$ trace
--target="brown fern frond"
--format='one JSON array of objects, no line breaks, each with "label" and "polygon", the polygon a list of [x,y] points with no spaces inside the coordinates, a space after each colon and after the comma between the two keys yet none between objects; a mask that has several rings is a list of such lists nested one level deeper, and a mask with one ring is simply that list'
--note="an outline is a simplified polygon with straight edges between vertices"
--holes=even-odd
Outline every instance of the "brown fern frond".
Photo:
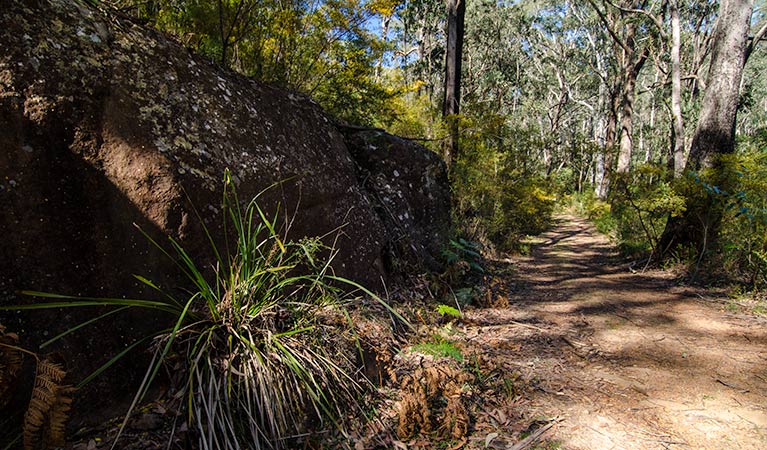
[{"label": "brown fern frond", "polygon": [[65,425],[71,405],[74,388],[62,384],[66,374],[62,365],[45,358],[39,362],[37,366],[34,387],[29,405],[24,417],[24,450],[36,450],[42,448],[51,448],[63,446],[65,438]]},{"label": "brown fern frond", "polygon": [[22,365],[23,359],[23,354],[18,348],[19,337],[14,333],[6,333],[4,327],[0,324],[0,410],[10,401],[12,391],[16,386],[19,371]]},{"label": "brown fern frond", "polygon": [[75,388],[71,386],[62,386],[58,391],[57,397],[49,412],[48,423],[49,433],[47,441],[48,448],[65,446],[66,428],[66,423],[69,417],[69,412],[71,408],[72,398]]},{"label": "brown fern frond", "polygon": [[412,374],[405,377],[401,383],[403,394],[399,406],[399,424],[397,430],[398,436],[403,439],[409,438],[418,433],[429,433],[436,432],[441,435],[449,435],[455,439],[461,439],[465,437],[468,431],[470,420],[469,414],[463,399],[463,386],[468,380],[468,376],[463,370],[447,366],[418,367]]}]

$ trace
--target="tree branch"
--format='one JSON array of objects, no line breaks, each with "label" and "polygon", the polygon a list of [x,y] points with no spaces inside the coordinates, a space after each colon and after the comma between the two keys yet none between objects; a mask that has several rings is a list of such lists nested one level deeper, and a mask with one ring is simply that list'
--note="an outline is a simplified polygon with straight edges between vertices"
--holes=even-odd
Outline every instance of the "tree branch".
[{"label": "tree branch", "polygon": [[615,42],[627,53],[631,53],[632,50],[628,47],[626,43],[622,40],[620,38],[612,27],[610,22],[605,15],[599,8],[596,4],[594,0],[588,0],[589,4],[593,7],[602,22],[605,26],[608,32]]},{"label": "tree branch", "polygon": [[639,14],[644,15],[651,19],[656,26],[662,38],[667,39],[667,36],[664,29],[662,21],[656,16],[645,10],[641,9],[626,8],[616,4],[610,0],[603,0],[607,3],[623,12],[633,14]]},{"label": "tree branch", "polygon": [[745,61],[747,61],[753,51],[761,40],[765,39],[765,34],[767,34],[767,21],[765,21],[755,35],[751,38],[746,50],[745,57]]}]

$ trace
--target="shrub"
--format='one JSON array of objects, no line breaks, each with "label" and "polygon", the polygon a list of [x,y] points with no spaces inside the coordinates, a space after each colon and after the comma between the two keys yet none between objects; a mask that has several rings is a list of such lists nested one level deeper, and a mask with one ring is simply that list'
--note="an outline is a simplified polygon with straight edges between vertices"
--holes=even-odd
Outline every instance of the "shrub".
[{"label": "shrub", "polygon": [[643,255],[657,255],[661,236],[669,216],[678,216],[685,210],[687,197],[682,195],[668,179],[667,169],[658,165],[644,164],[631,173],[616,178],[613,182],[614,188],[610,195],[611,213],[615,218],[617,225],[616,229],[619,248],[624,255],[637,257]]},{"label": "shrub", "polygon": [[613,237],[615,237],[618,227],[618,222],[612,214],[611,206],[608,202],[598,199],[592,189],[579,193],[571,195],[571,203],[577,213],[589,219],[595,226],[600,233]]},{"label": "shrub", "polygon": [[728,181],[729,185],[723,188],[705,183],[705,179],[699,182],[700,188],[719,202],[724,210],[716,247],[710,250],[718,254],[717,258],[725,272],[737,281],[757,290],[767,289],[767,194],[767,153],[763,149],[765,145],[749,144],[742,147],[738,153],[724,157],[720,171],[720,178]]},{"label": "shrub", "polygon": [[488,118],[480,123],[466,123],[465,127],[476,126],[472,132],[467,132],[462,141],[461,154],[454,163],[451,180],[454,200],[454,214],[459,218],[455,222],[461,224],[461,233],[485,244],[490,250],[515,251],[520,248],[520,241],[524,236],[538,234],[548,227],[556,200],[554,182],[540,174],[540,168],[526,162],[525,155],[530,149],[526,147],[540,145],[531,130],[511,130],[500,118]]}]

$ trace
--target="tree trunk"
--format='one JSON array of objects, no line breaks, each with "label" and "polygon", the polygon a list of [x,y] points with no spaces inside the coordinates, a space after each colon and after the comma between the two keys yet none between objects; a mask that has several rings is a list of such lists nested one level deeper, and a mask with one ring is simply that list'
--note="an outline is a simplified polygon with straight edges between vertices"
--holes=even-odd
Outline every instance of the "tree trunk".
[{"label": "tree trunk", "polygon": [[[745,59],[753,0],[722,0],[713,39],[714,45],[700,117],[693,136],[691,148],[686,167],[687,170],[698,171],[704,168],[713,168],[712,176],[707,182],[725,190],[727,181],[717,173],[718,156],[734,152],[736,118],[741,78]],[[684,244],[694,244],[699,254],[705,252],[717,236],[723,212],[722,204],[710,195],[702,199],[689,198],[686,212],[680,217],[669,219],[660,242],[662,253]]]},{"label": "tree trunk", "polygon": [[598,198],[603,200],[607,199],[610,188],[610,184],[613,173],[614,149],[617,136],[618,110],[620,102],[620,86],[614,86],[610,94],[610,99],[605,136],[601,171],[602,170],[601,182],[597,187],[597,194]]},{"label": "tree trunk", "polygon": [[705,167],[713,167],[717,155],[734,152],[736,116],[739,96],[739,90],[745,59],[753,0],[722,0],[719,11],[718,23],[713,37],[714,47],[700,117],[693,137],[687,169],[695,171]]},{"label": "tree trunk", "polygon": [[[625,64],[623,89],[621,107],[621,128],[619,154],[616,170],[616,173],[628,173],[630,168],[630,164],[633,151],[633,118],[635,91],[638,76],[648,56],[647,48],[646,47],[639,53],[634,53],[633,58],[628,58]],[[631,48],[633,48],[633,38]]]},{"label": "tree trunk", "polygon": [[[464,31],[464,20],[466,4],[466,0],[447,0],[447,12],[448,16],[447,27],[447,40],[443,108],[443,119],[459,114],[462,52]],[[457,120],[453,117],[448,120],[449,134],[448,141],[445,146],[444,159],[449,169],[453,160],[459,153],[459,132]]]},{"label": "tree trunk", "polygon": [[224,11],[223,7],[222,0],[218,0],[217,4],[218,8],[218,17],[219,33],[219,37],[221,41],[221,55],[220,62],[221,66],[227,67],[228,35],[227,37],[225,32],[224,15]]},{"label": "tree trunk", "polygon": [[[384,44],[388,43],[388,32],[392,16],[393,15],[384,15],[381,19],[381,38]],[[375,66],[375,71],[374,75],[376,82],[381,82],[381,68],[383,67],[386,55],[386,52],[381,52],[381,55]]]},{"label": "tree trunk", "polygon": [[680,54],[681,42],[680,20],[677,0],[670,0],[669,5],[671,18],[672,32],[671,63],[672,89],[671,108],[673,119],[674,144],[673,151],[674,177],[679,177],[683,173],[685,164],[685,135],[684,124],[682,115]]}]

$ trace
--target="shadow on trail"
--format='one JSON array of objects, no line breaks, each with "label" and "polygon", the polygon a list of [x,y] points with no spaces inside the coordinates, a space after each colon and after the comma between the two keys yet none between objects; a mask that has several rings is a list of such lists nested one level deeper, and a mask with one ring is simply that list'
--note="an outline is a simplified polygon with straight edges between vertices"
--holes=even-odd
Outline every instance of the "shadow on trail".
[{"label": "shadow on trail", "polygon": [[[583,220],[571,218],[566,219],[558,218],[555,228],[542,235],[539,243],[534,243],[531,249],[531,256],[520,261],[520,271],[523,275],[514,292],[510,293],[509,300],[511,307],[520,313],[534,315],[536,309],[545,305],[553,306],[549,314],[566,321],[580,318],[586,320],[591,317],[615,316],[638,326],[673,325],[679,321],[668,313],[679,300],[680,296],[667,292],[674,282],[656,276],[630,272],[627,262],[621,258],[607,239],[597,234],[593,227]],[[649,291],[656,295],[649,297],[645,294]]]},{"label": "shadow on trail", "polygon": [[[473,310],[467,338],[472,348],[501,358],[509,370],[517,371],[531,389],[527,394],[535,413],[567,416],[558,433],[567,448],[611,448],[656,449],[660,441],[677,442],[684,448],[718,449],[722,448],[765,449],[767,444],[767,415],[763,396],[767,391],[767,336],[764,323],[730,314],[692,294],[693,288],[679,289],[667,274],[656,271],[636,274],[605,239],[581,218],[561,217],[553,229],[535,239],[530,256],[514,258],[514,275],[507,285],[508,306]],[[739,445],[730,445],[735,435]]]}]

